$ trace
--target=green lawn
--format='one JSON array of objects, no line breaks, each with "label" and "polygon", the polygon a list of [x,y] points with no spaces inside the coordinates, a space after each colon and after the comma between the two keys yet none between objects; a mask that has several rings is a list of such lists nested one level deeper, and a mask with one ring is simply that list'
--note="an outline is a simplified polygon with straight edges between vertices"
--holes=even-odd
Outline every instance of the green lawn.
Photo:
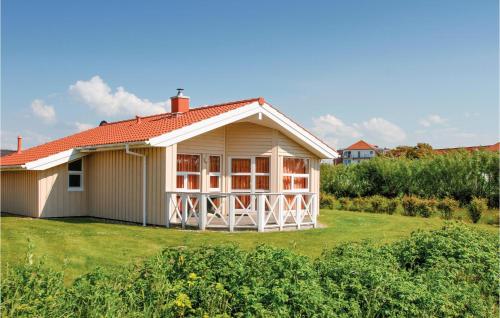
[{"label": "green lawn", "polygon": [[[323,210],[319,220],[324,227],[311,230],[261,233],[253,232],[203,232],[119,224],[88,218],[56,219],[34,219],[5,215],[1,219],[1,249],[2,267],[21,261],[25,258],[29,240],[33,243],[35,256],[44,256],[47,264],[57,269],[61,269],[65,260],[67,261],[66,278],[69,281],[97,266],[101,266],[110,269],[131,264],[156,253],[166,247],[189,246],[197,246],[205,244],[220,244],[235,243],[244,248],[251,248],[260,243],[267,243],[275,246],[291,248],[297,252],[313,257],[319,255],[324,248],[331,247],[340,243],[350,241],[370,240],[377,244],[390,242],[409,235],[413,231],[419,229],[434,229],[445,223],[438,218],[427,219],[418,217]],[[497,234],[498,227],[484,224],[474,225]]]}]

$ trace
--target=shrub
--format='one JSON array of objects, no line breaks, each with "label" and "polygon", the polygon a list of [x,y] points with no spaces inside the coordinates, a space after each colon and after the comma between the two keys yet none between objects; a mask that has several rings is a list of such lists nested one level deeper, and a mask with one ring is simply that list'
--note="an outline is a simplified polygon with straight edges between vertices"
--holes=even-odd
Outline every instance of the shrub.
[{"label": "shrub", "polygon": [[433,213],[433,210],[435,205],[435,201],[431,200],[423,199],[416,198],[416,205],[415,207],[417,215],[427,218],[431,217]]},{"label": "shrub", "polygon": [[387,206],[387,202],[388,200],[384,197],[377,195],[376,195],[369,198],[369,202],[371,206],[371,211],[378,213],[382,213],[386,211]]},{"label": "shrub", "polygon": [[404,196],[402,200],[403,210],[404,215],[409,216],[416,216],[417,214],[417,210],[418,198],[417,198],[413,196]]},{"label": "shrub", "polygon": [[477,223],[481,217],[482,214],[486,211],[488,207],[487,202],[489,201],[485,200],[487,199],[474,197],[471,201],[467,207],[468,212],[470,217],[473,222],[473,223]]},{"label": "shrub", "polygon": [[368,199],[364,197],[357,197],[352,200],[353,204],[352,205],[352,210],[355,211],[369,211],[371,206],[370,203],[369,199]]},{"label": "shrub", "polygon": [[442,219],[443,218],[449,220],[453,218],[453,212],[457,209],[458,209],[459,205],[458,201],[448,197],[445,198],[438,201],[437,206],[438,211],[440,211]]},{"label": "shrub", "polygon": [[463,225],[451,224],[432,232],[416,231],[408,238],[390,245],[363,243],[345,243],[326,251],[314,261],[289,250],[262,246],[247,250],[232,246],[188,248],[169,248],[139,264],[107,272],[101,269],[94,270],[76,279],[72,284],[65,286],[63,272],[54,271],[29,256],[26,263],[7,268],[2,274],[2,281],[0,310],[2,317],[496,317],[498,307],[498,286],[500,274],[497,257],[498,243],[497,236]]},{"label": "shrub", "polygon": [[488,198],[491,207],[498,207],[499,201],[499,166],[500,156],[496,153],[484,151],[476,151],[471,153],[464,151],[454,151],[446,154],[424,156],[416,160],[383,156],[379,156],[356,165],[338,165],[334,166],[325,164],[321,165],[321,190],[337,197],[364,197],[374,195],[380,195],[386,197],[401,197],[405,195],[418,196],[424,198],[442,198],[449,197],[459,201],[463,204],[468,204],[473,196]]},{"label": "shrub", "polygon": [[350,211],[352,210],[352,206],[353,204],[351,199],[349,198],[344,197],[339,199],[339,203],[342,210]]},{"label": "shrub", "polygon": [[397,198],[391,198],[393,199],[388,199],[387,202],[385,212],[392,215],[393,214],[396,212],[399,205],[399,199]]},{"label": "shrub", "polygon": [[320,208],[323,209],[329,209],[333,210],[335,207],[335,199],[332,195],[322,192],[320,194]]}]

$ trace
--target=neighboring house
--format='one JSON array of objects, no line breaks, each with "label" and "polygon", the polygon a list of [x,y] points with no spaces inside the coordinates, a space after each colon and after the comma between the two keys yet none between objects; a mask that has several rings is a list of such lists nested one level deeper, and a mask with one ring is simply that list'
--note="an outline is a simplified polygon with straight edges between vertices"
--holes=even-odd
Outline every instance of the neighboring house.
[{"label": "neighboring house", "polygon": [[1,149],[0,150],[0,157],[5,156],[11,154],[15,152],[15,150]]},{"label": "neighboring house", "polygon": [[337,159],[335,160],[335,164],[341,164],[348,165],[362,162],[363,160],[367,160],[372,158],[379,154],[384,153],[388,151],[386,148],[382,149],[375,145],[368,144],[367,142],[361,140],[346,148],[338,151],[339,155],[340,153],[341,160]]},{"label": "neighboring house", "polygon": [[481,146],[483,145],[476,146],[464,147],[448,148],[434,149],[435,152],[439,154],[447,153],[447,152],[460,150],[464,150],[472,152],[473,151],[481,150],[495,152],[500,152],[500,142],[494,143],[496,144]]},{"label": "neighboring house", "polygon": [[0,158],[2,211],[39,218],[88,216],[157,225],[195,226],[202,229],[219,227],[228,229],[251,228],[261,230],[273,228],[315,226],[319,205],[319,165],[321,159],[337,158],[337,153],[321,141],[260,98],[190,109],[189,98],[180,94],[171,98],[172,112],[110,123],[103,121],[98,127],[25,150],[21,150],[21,141],[16,153]]}]

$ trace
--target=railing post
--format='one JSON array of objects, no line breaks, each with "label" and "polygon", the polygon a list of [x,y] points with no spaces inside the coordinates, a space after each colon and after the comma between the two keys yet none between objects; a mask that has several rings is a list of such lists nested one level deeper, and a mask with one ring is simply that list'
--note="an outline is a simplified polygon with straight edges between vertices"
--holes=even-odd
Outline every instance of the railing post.
[{"label": "railing post", "polygon": [[313,227],[314,228],[318,227],[317,226],[317,217],[318,213],[317,200],[317,195],[316,193],[311,195],[311,200],[310,207],[312,211]]},{"label": "railing post", "polygon": [[199,206],[200,210],[199,215],[199,226],[200,230],[204,230],[206,229],[207,217],[207,195],[205,194],[201,194],[200,197]]},{"label": "railing post", "polygon": [[229,228],[230,232],[233,232],[234,230],[235,218],[235,195],[233,194],[229,194]]},{"label": "railing post", "polygon": [[279,230],[282,231],[283,229],[284,222],[285,220],[283,219],[284,215],[283,211],[284,207],[284,196],[283,194],[279,194],[277,198],[278,202],[278,218]]},{"label": "railing post", "polygon": [[257,197],[257,220],[258,218],[257,224],[258,230],[259,232],[263,232],[265,228],[265,195],[263,194],[258,194]]},{"label": "railing post", "polygon": [[171,211],[170,207],[171,203],[171,198],[172,194],[167,192],[165,195],[166,201],[166,207],[165,205],[166,211],[166,227],[169,228],[170,226]]},{"label": "railing post", "polygon": [[300,195],[296,194],[295,197],[296,213],[296,217],[297,229],[300,229],[302,220],[301,215],[300,202],[299,197],[300,199]]},{"label": "railing post", "polygon": [[185,229],[187,220],[188,212],[188,195],[186,194],[182,194],[181,198],[182,206],[182,210],[181,221],[182,229]]}]

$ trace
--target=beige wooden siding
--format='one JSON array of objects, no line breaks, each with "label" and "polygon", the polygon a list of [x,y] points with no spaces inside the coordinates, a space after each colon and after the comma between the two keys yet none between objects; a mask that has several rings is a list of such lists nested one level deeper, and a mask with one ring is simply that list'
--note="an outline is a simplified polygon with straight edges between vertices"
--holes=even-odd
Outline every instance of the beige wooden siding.
[{"label": "beige wooden siding", "polygon": [[225,128],[220,128],[214,130],[192,138],[182,142],[178,143],[177,148],[177,153],[188,153],[192,154],[196,153],[217,154],[221,154],[224,152],[225,132]]},{"label": "beige wooden siding", "polygon": [[292,140],[280,132],[278,132],[279,154],[285,156],[296,156],[309,157],[313,156],[310,152],[303,147]]},{"label": "beige wooden siding", "polygon": [[40,217],[61,217],[84,216],[88,215],[87,208],[88,157],[83,157],[83,169],[84,173],[83,178],[83,191],[68,191],[68,176],[67,163],[62,164],[46,170],[39,171],[38,176],[38,184],[39,194],[38,201],[40,212]]},{"label": "beige wooden siding", "polygon": [[39,217],[38,202],[38,171],[7,171],[5,172],[1,172],[0,176],[1,180],[1,211],[33,217]]},{"label": "beige wooden siding", "polygon": [[271,155],[273,146],[273,129],[251,123],[242,122],[244,123],[237,123],[226,126],[226,152],[227,156],[233,156],[240,155],[244,156],[253,155]]},{"label": "beige wooden siding", "polygon": [[310,169],[311,189],[312,192],[319,192],[320,184],[320,160],[317,158],[312,158],[310,161],[310,165],[311,165]]},{"label": "beige wooden siding", "polygon": [[[143,222],[142,205],[142,190],[143,185],[142,158],[126,154],[124,150],[93,153],[89,158],[89,176],[88,180],[89,204],[88,210],[91,216],[134,222]],[[146,201],[147,223],[161,225],[165,224],[165,216],[164,195],[166,187],[166,148],[141,148],[132,151],[147,155],[147,178],[146,187],[147,197]]]}]

